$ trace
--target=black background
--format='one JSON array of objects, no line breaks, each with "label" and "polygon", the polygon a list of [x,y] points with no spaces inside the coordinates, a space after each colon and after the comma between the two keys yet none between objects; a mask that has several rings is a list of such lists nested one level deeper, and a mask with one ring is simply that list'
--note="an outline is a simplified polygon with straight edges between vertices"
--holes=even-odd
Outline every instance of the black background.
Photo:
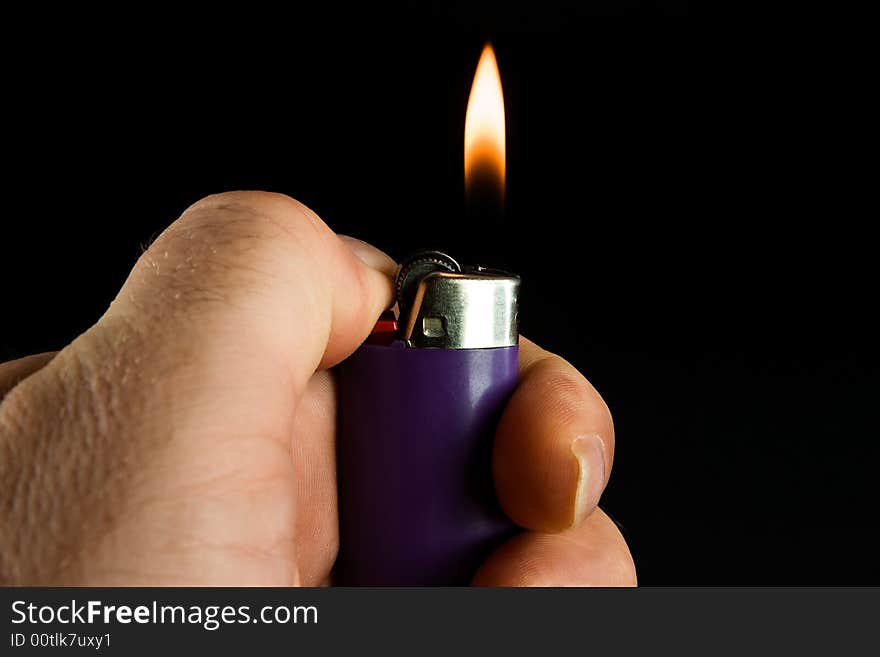
[{"label": "black background", "polygon": [[[814,186],[789,186],[790,169],[777,155],[784,116],[757,142],[744,129],[767,111],[759,89],[704,61],[684,21],[662,15],[687,13],[687,2],[565,2],[378,6],[352,12],[344,7],[225,15],[117,17],[110,29],[97,29],[96,17],[76,15],[77,24],[37,28],[6,83],[6,189],[0,265],[4,293],[0,359],[59,348],[89,326],[105,309],[145,244],[200,196],[229,189],[260,188],[289,193],[315,209],[335,230],[369,240],[396,257],[424,246],[446,249],[463,260],[511,268],[524,279],[522,326],[524,334],[568,358],[590,378],[613,410],[618,442],[614,474],[603,503],[631,544],[642,584],[877,584],[876,429],[872,410],[878,370],[869,318],[876,303],[868,248]],[[490,230],[464,211],[462,176],[463,128],[467,95],[481,47],[490,38],[496,47],[508,112],[508,181],[505,220]]]}]

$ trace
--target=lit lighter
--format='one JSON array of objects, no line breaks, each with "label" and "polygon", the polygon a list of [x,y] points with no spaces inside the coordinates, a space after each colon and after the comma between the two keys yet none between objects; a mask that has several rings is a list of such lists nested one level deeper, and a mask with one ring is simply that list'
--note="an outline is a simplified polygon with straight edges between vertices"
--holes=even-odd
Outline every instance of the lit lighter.
[{"label": "lit lighter", "polygon": [[495,497],[490,466],[492,438],[502,407],[515,387],[518,375],[518,276],[481,267],[463,267],[445,253],[428,251],[415,254],[402,263],[397,273],[398,323],[389,318],[379,323],[373,337],[339,367],[339,483],[340,551],[337,563],[338,585],[409,586],[428,585],[467,585],[482,560],[516,529],[502,512]]}]

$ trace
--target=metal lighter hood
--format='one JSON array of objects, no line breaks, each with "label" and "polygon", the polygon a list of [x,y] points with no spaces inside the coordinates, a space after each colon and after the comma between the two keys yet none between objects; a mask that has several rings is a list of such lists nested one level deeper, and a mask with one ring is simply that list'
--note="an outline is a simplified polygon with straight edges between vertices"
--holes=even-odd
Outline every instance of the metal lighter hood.
[{"label": "metal lighter hood", "polygon": [[409,347],[452,349],[483,349],[515,346],[518,341],[518,299],[520,279],[513,274],[481,267],[462,267],[448,255],[435,251],[415,253],[402,263],[397,276],[398,301],[404,340]]}]

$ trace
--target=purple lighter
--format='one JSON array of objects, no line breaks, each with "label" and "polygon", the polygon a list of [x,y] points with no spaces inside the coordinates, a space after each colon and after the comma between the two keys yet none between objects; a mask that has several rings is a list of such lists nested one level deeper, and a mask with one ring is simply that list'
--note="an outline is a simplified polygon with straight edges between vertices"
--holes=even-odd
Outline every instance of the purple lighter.
[{"label": "purple lighter", "polygon": [[463,267],[446,254],[428,250],[409,257],[400,266],[396,280],[400,330],[390,334],[386,344],[365,344],[339,367],[340,410],[338,442],[340,546],[335,582],[345,586],[434,586],[467,585],[483,559],[516,529],[499,508],[492,481],[491,447],[498,418],[518,379],[518,276],[481,267]]}]

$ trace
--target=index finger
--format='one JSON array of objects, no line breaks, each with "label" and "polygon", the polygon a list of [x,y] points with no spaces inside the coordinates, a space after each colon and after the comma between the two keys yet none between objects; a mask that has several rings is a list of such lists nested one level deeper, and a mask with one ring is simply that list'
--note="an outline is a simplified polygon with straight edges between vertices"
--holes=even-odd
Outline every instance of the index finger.
[{"label": "index finger", "polygon": [[576,368],[562,358],[520,337],[520,382],[504,411],[496,434],[493,452],[493,472],[496,492],[503,509],[514,522],[525,528],[545,532],[557,532],[577,526],[596,508],[609,476],[613,459],[615,437],[610,411],[598,392]]}]

